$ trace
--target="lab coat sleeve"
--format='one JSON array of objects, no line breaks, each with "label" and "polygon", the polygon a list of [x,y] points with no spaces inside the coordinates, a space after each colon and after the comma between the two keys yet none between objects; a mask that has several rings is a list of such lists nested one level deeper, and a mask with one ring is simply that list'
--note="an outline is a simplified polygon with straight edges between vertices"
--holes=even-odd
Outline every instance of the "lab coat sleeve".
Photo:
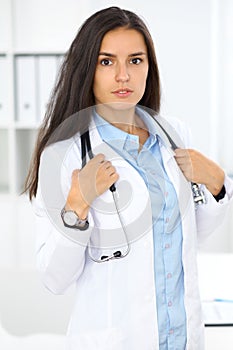
[{"label": "lab coat sleeve", "polygon": [[[93,224],[91,213],[88,217],[90,225],[87,230],[81,231],[73,229],[65,228],[61,219],[60,213],[62,208],[61,203],[56,203],[56,198],[53,198],[52,211],[48,203],[50,199],[46,199],[46,195],[50,192],[51,186],[53,186],[53,181],[50,181],[50,186],[43,185],[43,170],[40,165],[38,188],[37,194],[32,203],[36,218],[36,253],[37,267],[41,275],[42,280],[45,286],[52,292],[56,294],[63,294],[69,286],[79,278],[82,273],[85,263],[85,255],[86,247],[91,235]],[[67,195],[71,180],[71,173],[68,173],[66,168],[62,165],[61,175],[62,183],[61,185],[65,200]],[[56,158],[57,154],[54,154],[52,159]],[[47,177],[52,176],[48,172]]]},{"label": "lab coat sleeve", "polygon": [[[226,191],[225,197],[221,200],[218,203],[213,196],[204,185],[200,185],[206,196],[207,203],[199,205],[195,211],[196,217],[197,230],[198,238],[198,243],[201,244],[217,227],[221,225],[232,207],[233,203],[233,181],[226,174],[224,184]],[[192,148],[192,138],[190,129],[184,123],[180,123],[179,127],[180,133],[183,137],[183,141],[187,148]]]},{"label": "lab coat sleeve", "polygon": [[[198,243],[202,244],[202,241],[210,235],[218,226],[222,224],[225,218],[229,211],[233,206],[233,180],[226,175],[224,183],[226,190],[226,194],[224,198],[218,202],[215,199],[211,193],[207,189],[204,185],[200,185],[205,194],[207,200],[207,204],[203,204],[199,205],[195,211],[198,239]],[[179,134],[184,144],[184,148],[192,148],[192,141],[191,130],[186,124],[175,118],[169,118],[170,123],[173,125]]]},{"label": "lab coat sleeve", "polygon": [[205,186],[201,186],[204,192],[208,203],[199,205],[196,211],[196,220],[197,226],[198,238],[199,244],[212,233],[216,228],[222,224],[227,215],[229,215],[229,210],[233,209],[233,181],[227,175],[225,177],[224,185],[226,189],[226,193],[224,198],[218,202],[215,199],[211,193],[207,190]]}]

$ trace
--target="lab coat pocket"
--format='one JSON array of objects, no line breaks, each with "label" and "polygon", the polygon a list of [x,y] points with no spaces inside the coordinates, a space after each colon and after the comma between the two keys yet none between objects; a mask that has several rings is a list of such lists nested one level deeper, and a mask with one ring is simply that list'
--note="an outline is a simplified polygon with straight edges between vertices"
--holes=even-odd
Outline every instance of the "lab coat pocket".
[{"label": "lab coat pocket", "polygon": [[66,350],[94,350],[92,349],[99,350],[123,350],[121,331],[115,328],[105,329],[107,330],[97,331],[93,331],[77,334],[79,335],[71,335],[67,337]]}]

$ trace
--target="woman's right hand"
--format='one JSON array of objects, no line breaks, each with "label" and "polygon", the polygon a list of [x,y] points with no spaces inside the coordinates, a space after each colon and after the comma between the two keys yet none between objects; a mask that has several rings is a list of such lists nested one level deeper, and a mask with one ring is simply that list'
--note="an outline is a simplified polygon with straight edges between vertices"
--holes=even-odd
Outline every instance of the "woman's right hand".
[{"label": "woman's right hand", "polygon": [[102,154],[97,154],[96,156],[87,162],[87,163],[81,170],[77,169],[73,171],[72,176],[71,188],[68,194],[66,205],[66,210],[74,210],[78,215],[80,219],[85,219],[87,216],[90,207],[94,199],[102,194],[114,183],[118,180],[119,176],[116,172],[115,168],[110,161],[105,160],[105,156]]}]

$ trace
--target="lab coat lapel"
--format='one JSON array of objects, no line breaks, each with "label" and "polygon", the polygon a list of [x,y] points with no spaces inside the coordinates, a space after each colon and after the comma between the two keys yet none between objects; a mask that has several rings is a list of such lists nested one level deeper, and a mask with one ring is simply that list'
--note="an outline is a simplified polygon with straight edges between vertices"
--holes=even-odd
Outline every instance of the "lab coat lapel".
[{"label": "lab coat lapel", "polygon": [[[119,209],[123,218],[123,220],[127,228],[128,237],[130,242],[137,240],[141,236],[150,231],[152,223],[152,217],[150,197],[144,180],[134,168],[107,144],[101,140],[98,131],[94,128],[90,128],[90,137],[92,144],[93,154],[102,153],[106,156],[106,159],[110,160],[117,170],[119,172],[120,178],[117,184],[117,192]],[[120,234],[118,234],[122,242],[125,242],[125,238],[121,239],[122,229],[121,224],[119,227],[119,218],[114,207],[111,191],[107,191],[95,200],[94,206],[98,208],[98,218],[102,228],[107,232],[111,227],[120,228]],[[105,210],[102,210],[103,203],[109,206],[112,202],[113,208],[112,215],[105,215]],[[142,232],[142,234],[138,234],[138,232]],[[114,237],[114,232],[112,230],[113,235]]]},{"label": "lab coat lapel", "polygon": [[190,182],[187,181],[176,162],[174,158],[174,154],[172,150],[169,149],[162,144],[160,144],[161,153],[163,160],[164,166],[169,178],[173,184],[178,198],[178,201],[181,215],[182,219],[187,214],[187,210],[192,202],[192,198],[191,187]]}]

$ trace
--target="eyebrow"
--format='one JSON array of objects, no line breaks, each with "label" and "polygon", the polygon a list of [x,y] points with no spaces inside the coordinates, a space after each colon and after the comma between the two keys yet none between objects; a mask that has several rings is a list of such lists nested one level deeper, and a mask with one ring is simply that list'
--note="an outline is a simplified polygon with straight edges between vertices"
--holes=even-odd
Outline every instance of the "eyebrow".
[{"label": "eyebrow", "polygon": [[[105,52],[99,52],[99,57],[100,55],[103,56],[112,57],[116,57],[117,55],[111,53]],[[128,55],[128,57],[133,57],[137,56],[146,55],[146,53],[142,51],[134,53]]]}]

